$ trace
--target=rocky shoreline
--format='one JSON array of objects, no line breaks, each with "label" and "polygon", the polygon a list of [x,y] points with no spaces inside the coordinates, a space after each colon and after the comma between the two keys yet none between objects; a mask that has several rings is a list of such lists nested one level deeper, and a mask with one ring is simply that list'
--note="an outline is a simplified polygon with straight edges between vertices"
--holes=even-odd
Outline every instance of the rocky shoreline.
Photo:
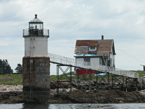
[{"label": "rocky shoreline", "polygon": [[[139,91],[138,92],[136,91],[129,92],[117,90],[110,90],[88,91],[84,92],[75,90],[72,92],[71,93],[68,88],[68,91],[69,92],[61,93],[58,96],[56,93],[56,89],[51,89],[51,93],[50,98],[45,104],[55,104],[72,103],[145,103],[145,90]],[[1,88],[3,92],[0,92],[0,104],[7,104],[24,103],[42,103],[37,101],[23,100],[23,96],[22,87],[20,86],[3,86],[3,89]],[[17,90],[17,88],[21,89],[18,91],[9,91],[8,93],[8,89],[10,90],[12,88],[13,90]],[[4,91],[5,89],[5,93]]]},{"label": "rocky shoreline", "polygon": [[[90,90],[83,91],[77,90],[74,86],[71,93],[69,87],[68,89],[67,87],[65,92],[61,91],[64,90],[61,88],[59,89],[60,93],[58,96],[56,93],[56,88],[52,87],[51,86],[50,93],[50,99],[45,103],[47,104],[72,103],[145,103],[145,90],[137,91],[128,92],[124,91],[111,89],[112,90],[96,90],[88,91]],[[0,85],[0,104],[6,104],[23,103],[34,103],[37,101],[23,100],[23,85]],[[39,103],[41,103],[40,101]],[[38,101],[37,102],[38,104]]]},{"label": "rocky shoreline", "polygon": [[22,91],[23,89],[23,85],[2,85],[4,84],[0,85],[0,92],[4,92],[17,91]]}]

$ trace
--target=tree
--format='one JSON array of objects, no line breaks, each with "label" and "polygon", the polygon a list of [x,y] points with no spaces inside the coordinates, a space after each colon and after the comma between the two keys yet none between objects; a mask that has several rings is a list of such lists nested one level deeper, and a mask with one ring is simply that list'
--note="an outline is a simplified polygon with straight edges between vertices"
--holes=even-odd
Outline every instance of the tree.
[{"label": "tree", "polygon": [[8,62],[6,58],[5,60],[0,60],[0,73],[7,74],[13,73],[13,69],[12,71],[11,67]]},{"label": "tree", "polygon": [[17,64],[17,65],[16,69],[15,67],[16,73],[22,73],[22,65],[21,64]]},{"label": "tree", "polygon": [[0,61],[0,73],[3,73],[3,66],[1,58]]}]

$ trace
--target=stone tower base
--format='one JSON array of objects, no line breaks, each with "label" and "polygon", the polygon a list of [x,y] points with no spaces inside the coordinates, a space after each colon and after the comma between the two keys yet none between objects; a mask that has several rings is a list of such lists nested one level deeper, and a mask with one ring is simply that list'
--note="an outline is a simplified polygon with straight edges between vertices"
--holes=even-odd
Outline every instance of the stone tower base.
[{"label": "stone tower base", "polygon": [[48,57],[23,57],[23,99],[26,100],[33,100],[40,102],[44,102],[48,100],[50,96],[50,58]]}]

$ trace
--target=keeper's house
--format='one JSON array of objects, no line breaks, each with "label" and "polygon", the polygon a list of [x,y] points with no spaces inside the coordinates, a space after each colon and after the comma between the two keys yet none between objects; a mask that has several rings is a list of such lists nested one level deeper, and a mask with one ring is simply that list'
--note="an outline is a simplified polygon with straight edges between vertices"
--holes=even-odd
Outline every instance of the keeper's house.
[{"label": "keeper's house", "polygon": [[[98,67],[96,66],[103,65],[113,67],[115,67],[115,58],[116,52],[115,54],[114,40],[112,39],[104,39],[104,38],[103,34],[101,40],[78,40],[76,41],[75,54],[76,62],[80,61],[84,61],[85,63],[83,64],[88,65],[92,65]],[[80,71],[80,70],[76,69],[76,74],[78,74],[79,72],[80,76],[82,74],[86,74],[88,71],[84,69],[83,71],[82,69],[80,74]],[[91,73],[97,73],[93,71],[92,71]]]}]

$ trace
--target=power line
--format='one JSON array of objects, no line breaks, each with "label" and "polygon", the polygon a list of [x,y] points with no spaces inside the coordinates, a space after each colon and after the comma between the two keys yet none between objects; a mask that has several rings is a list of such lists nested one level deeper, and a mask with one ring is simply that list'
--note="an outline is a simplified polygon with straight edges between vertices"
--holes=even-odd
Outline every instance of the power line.
[{"label": "power line", "polygon": [[135,59],[141,62],[145,63],[145,62],[141,60],[130,54],[122,50],[117,48],[119,50],[129,55]]}]

